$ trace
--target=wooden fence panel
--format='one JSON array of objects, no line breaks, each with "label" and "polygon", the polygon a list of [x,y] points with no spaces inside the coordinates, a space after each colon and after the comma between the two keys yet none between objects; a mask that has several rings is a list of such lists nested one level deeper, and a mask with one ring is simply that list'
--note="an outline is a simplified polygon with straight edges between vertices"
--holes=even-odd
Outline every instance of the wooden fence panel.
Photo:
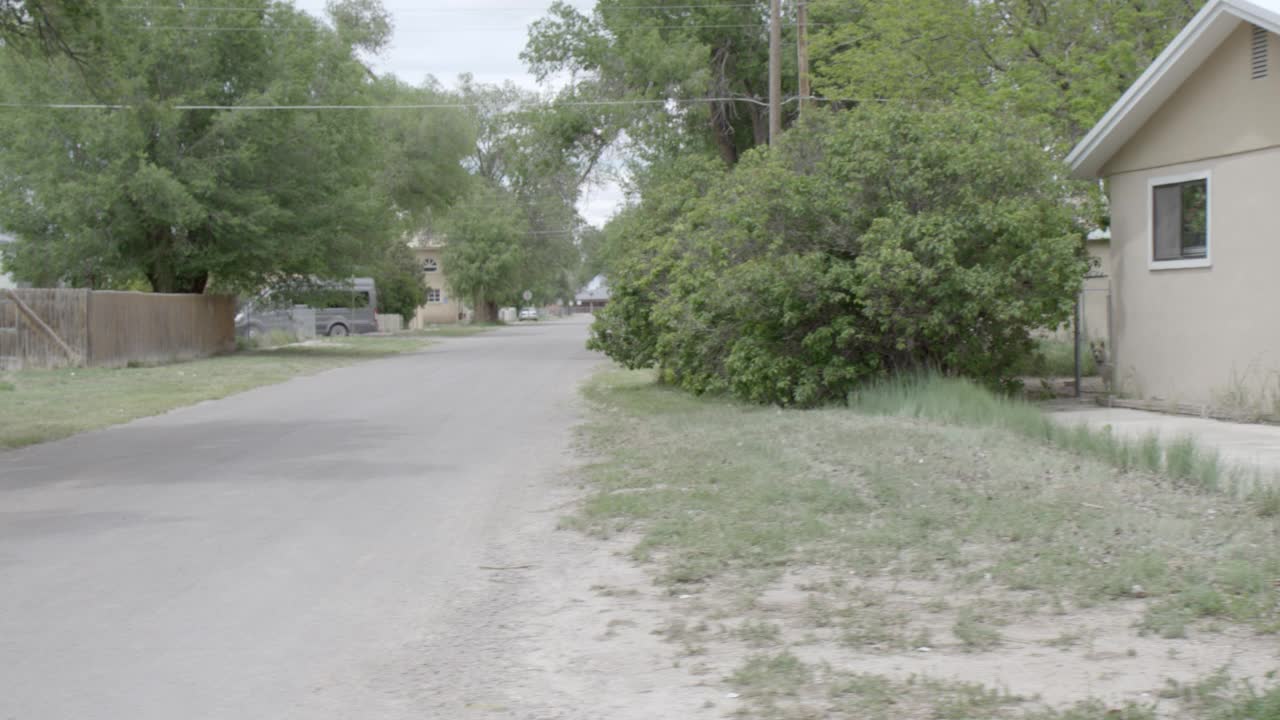
[{"label": "wooden fence panel", "polygon": [[0,292],[0,366],[11,368],[53,368],[71,366],[86,357],[87,346],[88,298],[91,291],[64,289],[19,289],[13,291],[18,298],[46,323],[54,333],[66,343],[77,357],[71,358],[54,342],[50,340],[19,312],[14,302]]},{"label": "wooden fence panel", "polygon": [[116,367],[132,363],[158,363],[202,357],[234,350],[235,297],[210,295],[170,295],[66,289],[18,289],[14,293],[70,348],[73,358],[21,314],[13,301],[0,292],[0,368],[57,368],[77,364]]},{"label": "wooden fence panel", "polygon": [[219,295],[186,295],[104,291],[92,293],[89,299],[88,346],[88,363],[93,366],[122,366],[131,362],[156,363],[190,359],[233,351],[235,346],[234,324],[235,297]]}]

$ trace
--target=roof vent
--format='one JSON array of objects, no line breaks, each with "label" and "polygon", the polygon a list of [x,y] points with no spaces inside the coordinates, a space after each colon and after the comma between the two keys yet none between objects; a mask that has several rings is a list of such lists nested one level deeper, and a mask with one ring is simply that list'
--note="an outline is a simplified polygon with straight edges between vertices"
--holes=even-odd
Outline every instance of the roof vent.
[{"label": "roof vent", "polygon": [[1251,60],[1251,79],[1259,79],[1267,77],[1268,73],[1268,32],[1265,28],[1254,25],[1252,29]]}]

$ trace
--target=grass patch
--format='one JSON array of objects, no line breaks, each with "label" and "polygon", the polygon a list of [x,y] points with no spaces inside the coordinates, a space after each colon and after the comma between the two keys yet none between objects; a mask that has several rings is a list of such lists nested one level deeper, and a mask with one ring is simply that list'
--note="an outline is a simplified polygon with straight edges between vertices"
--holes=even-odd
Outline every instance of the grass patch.
[{"label": "grass patch", "polygon": [[[753,655],[730,677],[730,681],[754,709],[750,717],[803,718],[838,717],[865,720],[897,720],[901,718],[933,718],[939,720],[970,720],[1017,717],[1016,707],[1023,702],[1022,698],[976,684],[946,681],[914,675],[904,680],[895,680],[881,675],[842,671],[825,664],[808,665],[786,651],[778,655]],[[825,692],[802,697],[801,689],[815,690],[825,687]],[[820,702],[822,710],[812,708]]]},{"label": "grass patch", "polygon": [[1022,717],[1026,720],[1157,720],[1158,716],[1153,708],[1145,706],[1129,703],[1119,708],[1113,707],[1097,701],[1086,701],[1063,711],[1046,710],[1038,712],[1027,713]]},{"label": "grass patch", "polygon": [[254,350],[184,363],[115,369],[91,368],[16,371],[9,376],[12,389],[0,396],[0,448],[13,448],[48,441],[164,412],[205,400],[221,398],[253,388],[366,360],[420,349],[428,343],[418,338],[353,336],[267,350]]},{"label": "grass patch", "polygon": [[[1116,470],[1149,466],[1150,441],[1124,444],[1110,434],[1057,428],[1035,407],[1001,398],[967,384],[933,379],[872,388],[855,399],[856,408],[791,411],[690,396],[655,384],[651,373],[613,371],[599,374],[584,390],[597,412],[584,432],[588,449],[603,460],[587,469],[594,491],[567,524],[597,535],[635,533],[634,558],[654,565],[661,582],[677,587],[780,575],[787,567],[815,565],[841,575],[918,578],[966,588],[988,583],[1081,607],[1121,599],[1150,598],[1154,633],[1208,619],[1248,623],[1265,632],[1280,630],[1280,596],[1269,583],[1280,576],[1280,524],[1227,494],[1203,492],[1207,468],[1215,467],[1200,453],[1175,450],[1175,464],[1189,479]],[[898,647],[911,639],[894,610],[863,606],[852,611],[837,602],[813,613],[850,644]],[[981,650],[999,639],[989,622],[957,622],[961,641]]]},{"label": "grass patch", "polygon": [[1255,487],[1250,493],[1249,500],[1254,505],[1256,513],[1261,517],[1268,518],[1280,517],[1280,488],[1273,485]]},{"label": "grass patch", "polygon": [[794,694],[799,687],[806,684],[812,676],[812,669],[788,651],[771,655],[767,654],[753,655],[729,677],[729,682],[745,696],[758,698]]},{"label": "grass patch", "polygon": [[1198,447],[1192,438],[1187,437],[1165,444],[1154,434],[1136,440],[1119,437],[1108,427],[1097,429],[1082,425],[1069,426],[1056,423],[1037,407],[1021,399],[997,395],[969,381],[930,374],[902,376],[868,386],[850,396],[850,405],[864,414],[915,418],[950,424],[1003,429],[1033,441],[1042,442],[1107,463],[1123,471],[1141,470],[1210,490],[1222,489],[1224,482],[1224,469],[1217,453]]},{"label": "grass patch", "polygon": [[467,325],[441,325],[433,326],[420,330],[408,331],[405,335],[413,336],[450,338],[461,337],[468,337],[493,331],[504,325],[496,323],[474,323]]},{"label": "grass patch", "polygon": [[953,634],[960,640],[966,650],[971,651],[989,650],[999,645],[1001,638],[1000,633],[987,618],[971,608],[963,608],[959,612],[952,628]]},{"label": "grass patch", "polygon": [[758,648],[775,646],[781,643],[781,629],[777,624],[760,621],[747,621],[734,630],[734,635],[747,644]]},{"label": "grass patch", "polygon": [[241,336],[236,338],[237,350],[242,351],[273,348],[293,344],[299,342],[299,338],[295,333],[281,329],[273,329],[269,333],[257,335],[253,337]]},{"label": "grass patch", "polygon": [[[1184,707],[1199,717],[1215,720],[1280,720],[1280,686],[1275,686],[1266,691],[1260,691],[1249,683],[1233,682],[1224,670],[1193,683],[1180,683],[1170,679],[1160,693],[1163,698],[1181,700]],[[1272,672],[1269,679],[1274,680],[1277,673]]]}]

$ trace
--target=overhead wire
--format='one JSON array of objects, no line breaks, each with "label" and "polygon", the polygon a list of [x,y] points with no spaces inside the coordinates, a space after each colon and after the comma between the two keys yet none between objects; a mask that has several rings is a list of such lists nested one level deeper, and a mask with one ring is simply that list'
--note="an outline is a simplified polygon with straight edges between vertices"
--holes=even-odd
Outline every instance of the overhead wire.
[{"label": "overhead wire", "polygon": [[[619,5],[595,9],[592,11],[657,10],[736,9],[760,7],[760,3],[738,2],[736,3],[693,3],[668,5],[656,4]],[[493,12],[544,12],[546,8],[526,7],[418,7],[407,8],[392,8],[388,11],[396,15],[405,14],[417,14],[461,12],[477,12],[487,14]],[[186,6],[123,5],[108,9],[138,11],[228,12],[253,12],[268,8],[261,8],[226,6]]]},{"label": "overhead wire", "polygon": [[[316,111],[395,110],[469,109],[487,107],[487,103],[424,103],[420,104],[335,104],[313,105],[228,105],[206,104],[177,104],[166,107],[172,111]],[[767,108],[767,101],[755,97],[740,96],[732,97],[596,100],[557,102],[549,103],[547,107],[640,106],[663,106],[671,104],[683,104],[743,102]],[[25,109],[60,109],[77,110],[86,109],[109,110],[122,110],[135,109],[134,105],[118,103],[26,103],[0,102],[0,108]],[[794,103],[802,99],[817,102],[866,102],[871,100],[864,99],[791,96],[783,100],[784,104]]]},{"label": "overhead wire", "polygon": [[[143,25],[138,29],[148,31],[194,32],[264,32],[273,33],[306,31],[308,28],[286,28],[266,26],[192,26],[170,25]],[[768,29],[764,23],[737,24],[689,24],[667,25],[636,25],[617,27],[606,27],[602,30],[611,33],[644,30],[717,29]],[[398,29],[396,33],[422,34],[428,33],[515,31],[527,29],[528,25],[514,26],[489,26],[483,26]],[[832,23],[811,23],[806,26],[811,27],[831,25]],[[783,23],[782,28],[796,28],[794,23]]]}]

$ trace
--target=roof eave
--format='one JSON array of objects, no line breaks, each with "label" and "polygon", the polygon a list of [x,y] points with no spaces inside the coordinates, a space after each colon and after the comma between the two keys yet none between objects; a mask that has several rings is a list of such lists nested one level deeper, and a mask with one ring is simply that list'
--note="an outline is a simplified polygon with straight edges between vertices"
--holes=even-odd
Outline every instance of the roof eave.
[{"label": "roof eave", "polygon": [[1280,14],[1246,0],[1210,0],[1067,156],[1066,161],[1075,177],[1089,179],[1097,178],[1108,161],[1150,118],[1191,74],[1226,38],[1240,21],[1252,22],[1280,34]]}]

